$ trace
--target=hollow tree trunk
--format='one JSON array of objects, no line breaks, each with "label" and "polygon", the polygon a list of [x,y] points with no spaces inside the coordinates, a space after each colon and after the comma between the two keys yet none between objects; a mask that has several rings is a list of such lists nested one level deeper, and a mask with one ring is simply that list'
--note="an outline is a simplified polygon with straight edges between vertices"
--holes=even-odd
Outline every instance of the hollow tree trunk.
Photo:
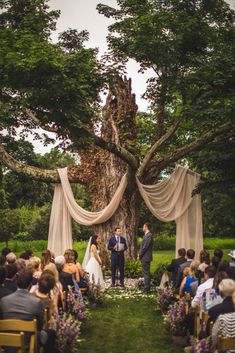
[{"label": "hollow tree trunk", "polygon": [[[135,102],[135,97],[131,91],[131,81],[124,78],[118,80],[109,94],[103,112],[103,123],[101,129],[101,136],[107,141],[113,142],[118,145],[124,144],[131,149],[136,139],[136,131],[135,118],[138,107]],[[86,188],[90,196],[92,207],[92,211],[97,211],[101,210],[109,203],[118,187],[122,177],[127,171],[127,166],[120,158],[109,152],[93,147],[93,151],[85,152],[81,155],[81,161],[83,166],[87,172],[88,178],[86,184]],[[128,249],[126,255],[130,258],[135,258],[137,254],[137,249],[136,238],[139,220],[139,210],[141,201],[135,181],[135,171],[128,169],[128,186],[119,207],[111,219],[102,224],[94,226],[94,232],[100,237],[100,247],[104,262],[107,264],[110,257],[107,247],[110,236],[114,234],[114,230],[116,226],[120,226],[123,234],[127,241]]]}]

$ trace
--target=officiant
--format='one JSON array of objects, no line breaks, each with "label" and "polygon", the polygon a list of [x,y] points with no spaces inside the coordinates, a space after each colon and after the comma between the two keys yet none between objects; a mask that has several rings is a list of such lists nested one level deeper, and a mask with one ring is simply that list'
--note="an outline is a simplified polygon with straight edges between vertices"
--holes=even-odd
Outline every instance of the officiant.
[{"label": "officiant", "polygon": [[120,276],[119,281],[120,279],[120,286],[124,288],[124,268],[125,260],[124,253],[127,249],[126,239],[121,235],[121,228],[116,226],[115,230],[114,235],[110,238],[108,246],[108,250],[112,251],[111,252],[111,259],[112,281],[112,285],[110,286],[114,287],[116,284],[117,279],[118,275],[118,271],[119,269]]}]

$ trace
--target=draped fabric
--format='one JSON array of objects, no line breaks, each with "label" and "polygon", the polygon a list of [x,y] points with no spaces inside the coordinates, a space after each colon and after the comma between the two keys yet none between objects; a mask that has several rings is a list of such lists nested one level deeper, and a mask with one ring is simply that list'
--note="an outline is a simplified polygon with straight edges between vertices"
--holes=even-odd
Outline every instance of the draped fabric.
[{"label": "draped fabric", "polygon": [[94,212],[87,211],[78,205],[75,200],[73,194],[67,175],[67,168],[57,169],[61,180],[61,184],[56,185],[54,193],[49,227],[48,248],[55,253],[56,256],[63,254],[66,249],[72,248],[71,217],[80,224],[88,226],[105,222],[112,217],[119,205],[127,185],[127,178],[126,173],[122,178],[120,183],[111,201],[102,211]]},{"label": "draped fabric", "polygon": [[[174,172],[166,179],[154,185],[142,185],[138,179],[136,180],[139,191],[148,207],[155,217],[165,222],[176,220],[176,251],[181,247],[187,248],[192,248],[196,250],[197,256],[203,247],[202,228],[201,201],[200,195],[196,195],[192,198],[192,192],[200,180],[200,175],[193,173],[188,173],[187,169],[177,165]],[[64,253],[65,249],[72,248],[72,240],[71,217],[80,224],[88,226],[105,222],[110,219],[117,209],[121,201],[127,185],[127,178],[126,173],[122,178],[120,183],[111,201],[102,211],[96,212],[87,211],[76,204],[67,174],[67,168],[57,169],[61,180],[61,184],[56,185],[54,195],[49,228],[48,247],[56,256]]]},{"label": "draped fabric", "polygon": [[201,203],[201,196],[198,194],[192,197],[192,192],[200,181],[200,174],[190,172],[185,168],[177,165],[173,173],[166,179],[154,185],[144,185],[137,179],[137,183],[140,193],[149,209],[155,217],[162,221],[167,222],[175,220],[176,224],[176,255],[178,250],[181,247],[188,249],[190,248],[195,249],[197,257],[203,246],[202,224]]}]

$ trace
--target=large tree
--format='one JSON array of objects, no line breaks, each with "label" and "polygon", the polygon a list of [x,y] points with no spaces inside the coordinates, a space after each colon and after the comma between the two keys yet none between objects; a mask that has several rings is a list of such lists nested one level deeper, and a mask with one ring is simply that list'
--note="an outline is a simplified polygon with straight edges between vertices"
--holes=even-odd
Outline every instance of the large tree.
[{"label": "large tree", "polygon": [[[179,160],[184,161],[187,156],[204,148],[208,143],[226,141],[234,135],[234,73],[235,41],[234,24],[235,14],[224,1],[182,0],[118,0],[118,10],[105,5],[98,5],[99,12],[115,20],[109,28],[109,49],[108,58],[113,63],[105,68],[98,63],[95,50],[85,49],[83,43],[88,35],[86,31],[78,33],[74,30],[69,30],[61,35],[57,44],[51,44],[49,36],[54,27],[58,12],[50,12],[44,0],[2,0],[1,4],[0,25],[1,56],[0,63],[1,127],[14,135],[16,127],[22,127],[22,134],[36,127],[55,132],[62,145],[79,154],[80,159],[77,164],[69,167],[69,181],[83,183],[89,194],[93,210],[100,210],[110,201],[124,172],[128,171],[128,186],[119,208],[110,221],[94,228],[101,236],[104,253],[107,238],[117,224],[121,225],[129,243],[128,256],[136,256],[136,235],[141,201],[135,181],[137,175],[143,183],[154,183],[161,175],[162,171],[173,166]],[[142,71],[149,69],[154,73],[149,80],[145,95],[151,105],[151,114],[137,114],[137,106],[131,88],[131,80],[118,76],[118,68],[126,63],[130,58],[138,62]],[[10,169],[40,181],[59,182],[56,170],[36,168],[18,161],[8,153],[7,146],[2,143],[0,147],[0,159]],[[98,107],[100,89],[108,84],[109,89],[106,104],[102,111]],[[36,138],[41,137],[35,133]]]}]

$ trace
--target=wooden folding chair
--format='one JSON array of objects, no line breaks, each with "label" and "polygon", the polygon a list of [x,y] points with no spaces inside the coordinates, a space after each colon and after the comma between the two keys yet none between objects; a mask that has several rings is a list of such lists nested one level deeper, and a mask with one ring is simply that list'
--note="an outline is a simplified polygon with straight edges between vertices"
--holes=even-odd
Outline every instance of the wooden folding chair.
[{"label": "wooden folding chair", "polygon": [[45,308],[47,309],[44,309],[44,318],[43,322],[44,320],[43,327],[44,329],[48,329],[49,325],[50,318],[50,314],[49,309]]},{"label": "wooden folding chair", "polygon": [[218,353],[224,353],[230,350],[235,350],[235,337],[225,337],[219,336],[218,341],[218,347],[217,349]]},{"label": "wooden folding chair", "polygon": [[24,334],[25,333],[21,332],[18,334],[6,333],[0,332],[0,352],[3,352],[2,347],[6,346],[9,347],[13,347],[18,348],[18,353],[25,353],[25,349]]},{"label": "wooden folding chair", "polygon": [[207,324],[209,317],[209,316],[208,312],[202,312],[202,316],[201,327],[201,331],[204,333],[206,333],[207,328]]},{"label": "wooden folding chair", "polygon": [[6,320],[0,320],[0,331],[3,332],[17,332],[22,331],[25,333],[31,333],[30,339],[29,352],[30,353],[37,353],[38,342],[37,341],[37,320],[35,319],[32,321],[16,320],[12,319],[8,319]]},{"label": "wooden folding chair", "polygon": [[194,335],[197,339],[199,337],[200,329],[200,313],[201,309],[200,307],[196,307],[194,311],[195,315],[194,320]]}]

